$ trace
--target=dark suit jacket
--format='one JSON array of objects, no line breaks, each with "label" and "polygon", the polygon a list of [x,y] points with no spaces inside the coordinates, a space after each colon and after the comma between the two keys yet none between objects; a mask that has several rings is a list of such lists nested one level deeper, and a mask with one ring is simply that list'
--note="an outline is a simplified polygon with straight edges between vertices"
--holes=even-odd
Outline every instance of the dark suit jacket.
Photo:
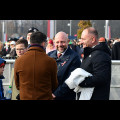
[{"label": "dark suit jacket", "polygon": [[71,72],[77,68],[79,68],[81,63],[80,60],[79,55],[68,47],[68,48],[64,55],[58,59],[57,56],[57,50],[53,51],[49,53],[48,54],[48,55],[56,60],[57,64],[57,68],[58,72],[57,73],[58,83],[59,83],[58,87],[54,92],[54,93],[56,97],[56,99],[63,100],[75,100],[75,93],[74,91],[69,89],[69,87],[65,84],[65,80],[70,76]]}]

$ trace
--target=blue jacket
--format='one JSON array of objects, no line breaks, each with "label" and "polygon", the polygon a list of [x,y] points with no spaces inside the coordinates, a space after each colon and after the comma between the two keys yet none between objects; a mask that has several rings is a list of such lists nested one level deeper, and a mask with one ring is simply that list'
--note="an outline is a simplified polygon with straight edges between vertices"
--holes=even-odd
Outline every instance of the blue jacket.
[{"label": "blue jacket", "polygon": [[[2,81],[3,78],[4,80],[4,76],[2,75],[0,75],[0,100],[4,100],[4,91]],[[3,59],[1,57],[0,60],[0,64],[4,62],[5,63],[7,62]]]},{"label": "blue jacket", "polygon": [[4,91],[2,81],[3,78],[4,80],[4,76],[0,76],[0,100],[4,100]]},{"label": "blue jacket", "polygon": [[59,84],[57,89],[53,92],[56,97],[56,100],[75,100],[75,93],[74,91],[69,89],[69,87],[65,84],[65,80],[70,76],[71,72],[77,68],[80,68],[81,63],[80,60],[79,55],[68,47],[68,48],[64,55],[58,59],[57,56],[57,50],[53,51],[48,53],[48,55],[56,60],[57,64],[57,70],[58,70],[57,74],[58,82]]},{"label": "blue jacket", "polygon": [[7,62],[2,58],[0,56],[0,64],[4,62],[5,63]]}]

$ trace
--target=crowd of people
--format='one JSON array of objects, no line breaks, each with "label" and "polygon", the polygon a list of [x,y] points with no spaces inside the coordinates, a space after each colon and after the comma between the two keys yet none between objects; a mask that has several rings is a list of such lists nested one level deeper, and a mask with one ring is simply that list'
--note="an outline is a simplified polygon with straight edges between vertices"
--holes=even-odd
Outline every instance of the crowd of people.
[{"label": "crowd of people", "polygon": [[[79,40],[73,39],[75,40],[68,40],[68,34],[62,31],[58,32],[53,39],[47,39],[47,36],[36,28],[33,27],[28,30],[27,38],[23,37],[17,39],[15,38],[11,38],[8,40],[9,44],[5,45],[0,41],[0,100],[5,100],[4,91],[2,83],[2,79],[4,80],[3,72],[5,65],[5,59],[10,58],[15,59],[15,62],[13,70],[14,72],[13,79],[11,80],[12,94],[11,100],[75,100],[77,94],[77,101],[82,94],[82,90],[76,93],[66,82],[68,78],[72,80],[71,84],[75,82],[76,78],[70,76],[72,72],[73,72],[77,69],[82,69],[93,75],[91,76],[85,77],[81,83],[78,82],[74,85],[76,89],[81,88],[95,88],[89,100],[109,100],[110,91],[111,75],[111,60],[119,60],[120,58],[119,52],[120,40],[116,38],[117,39],[111,39],[107,40],[106,38],[102,37],[98,37],[98,33],[96,29],[92,27],[87,27],[89,28],[84,29]],[[80,75],[78,74],[77,78],[80,82]]]}]

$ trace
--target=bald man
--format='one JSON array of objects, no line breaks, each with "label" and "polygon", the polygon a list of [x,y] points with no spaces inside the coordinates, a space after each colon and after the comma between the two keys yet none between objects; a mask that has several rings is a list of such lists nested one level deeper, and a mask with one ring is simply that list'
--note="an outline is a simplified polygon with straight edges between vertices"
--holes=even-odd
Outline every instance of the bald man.
[{"label": "bald man", "polygon": [[111,57],[107,44],[100,44],[98,40],[98,33],[96,29],[92,27],[91,27],[84,29],[81,35],[81,41],[83,45],[84,51],[84,56],[83,60],[81,64],[81,68],[85,70],[93,75],[92,77],[87,77],[80,85],[80,87],[86,88],[90,87],[94,87],[94,91],[92,95],[91,100],[109,100],[110,89],[111,77]]},{"label": "bald man", "polygon": [[53,92],[53,96],[55,99],[56,100],[75,100],[75,93],[74,91],[69,89],[69,87],[65,84],[65,80],[70,76],[71,72],[77,68],[80,68],[80,64],[81,64],[80,60],[79,55],[68,47],[69,40],[68,39],[68,35],[64,32],[60,31],[62,32],[58,32],[55,37],[55,44],[56,50],[52,51],[53,52],[48,53],[48,55],[56,60],[57,64],[57,68],[58,72],[57,71],[58,84],[59,82],[58,88],[54,91]]}]

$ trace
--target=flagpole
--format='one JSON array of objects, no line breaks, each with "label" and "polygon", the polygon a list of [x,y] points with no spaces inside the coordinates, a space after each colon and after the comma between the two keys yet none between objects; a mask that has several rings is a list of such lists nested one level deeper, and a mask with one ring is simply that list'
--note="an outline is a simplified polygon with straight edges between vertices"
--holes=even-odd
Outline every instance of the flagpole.
[{"label": "flagpole", "polygon": [[105,37],[107,40],[109,36],[108,35],[108,30],[109,20],[105,20],[105,25],[106,23],[105,28]]},{"label": "flagpole", "polygon": [[109,25],[109,39],[111,39],[111,27]]},{"label": "flagpole", "polygon": [[55,36],[57,32],[57,22],[58,21],[54,20],[55,26]]},{"label": "flagpole", "polygon": [[71,37],[71,32],[72,24],[72,20],[70,20],[70,35]]},{"label": "flagpole", "polygon": [[50,20],[50,38],[53,39],[54,35],[55,28],[53,27],[55,27],[54,20]]},{"label": "flagpole", "polygon": [[3,19],[2,26],[2,42],[4,42],[4,34],[5,30],[3,29],[5,29],[4,25],[4,21]]}]

